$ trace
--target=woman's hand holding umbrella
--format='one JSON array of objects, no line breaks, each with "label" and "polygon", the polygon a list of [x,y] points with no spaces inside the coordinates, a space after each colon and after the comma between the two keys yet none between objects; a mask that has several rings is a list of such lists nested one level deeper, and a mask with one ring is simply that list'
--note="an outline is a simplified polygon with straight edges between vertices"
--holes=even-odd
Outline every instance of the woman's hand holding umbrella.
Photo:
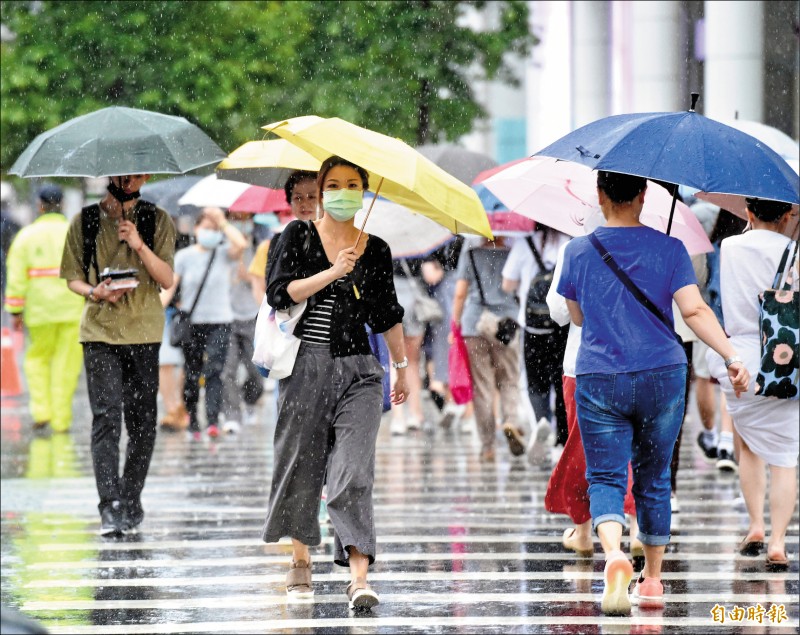
[{"label": "woman's hand holding umbrella", "polygon": [[358,258],[355,247],[349,247],[340,251],[337,256],[335,263],[332,266],[332,271],[336,276],[337,280],[344,278],[352,271]]}]

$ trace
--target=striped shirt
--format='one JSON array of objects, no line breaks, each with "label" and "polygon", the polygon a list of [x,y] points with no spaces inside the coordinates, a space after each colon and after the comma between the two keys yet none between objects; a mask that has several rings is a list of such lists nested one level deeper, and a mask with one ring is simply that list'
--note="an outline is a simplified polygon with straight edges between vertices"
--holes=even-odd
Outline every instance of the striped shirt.
[{"label": "striped shirt", "polygon": [[331,322],[333,309],[337,295],[335,290],[325,297],[310,309],[303,319],[303,329],[300,337],[302,341],[317,344],[330,344],[331,336]]}]

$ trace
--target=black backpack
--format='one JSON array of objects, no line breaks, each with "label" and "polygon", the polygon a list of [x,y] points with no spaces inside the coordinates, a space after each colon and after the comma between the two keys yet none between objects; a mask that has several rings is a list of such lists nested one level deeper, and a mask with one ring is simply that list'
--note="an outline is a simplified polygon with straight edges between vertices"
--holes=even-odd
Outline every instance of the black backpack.
[{"label": "black backpack", "polygon": [[[85,278],[88,282],[90,267],[94,268],[96,279],[100,280],[97,258],[96,240],[100,225],[100,208],[97,203],[83,208],[81,212],[81,224],[83,240],[82,266]],[[153,251],[154,244],[156,221],[156,206],[148,201],[140,200],[137,206],[137,218],[136,227],[144,243]]]},{"label": "black backpack", "polygon": [[532,278],[526,299],[525,316],[526,327],[543,330],[554,330],[558,326],[550,316],[550,311],[546,301],[546,297],[553,281],[554,268],[547,268],[544,263],[530,236],[525,237],[537,263],[540,271]]}]

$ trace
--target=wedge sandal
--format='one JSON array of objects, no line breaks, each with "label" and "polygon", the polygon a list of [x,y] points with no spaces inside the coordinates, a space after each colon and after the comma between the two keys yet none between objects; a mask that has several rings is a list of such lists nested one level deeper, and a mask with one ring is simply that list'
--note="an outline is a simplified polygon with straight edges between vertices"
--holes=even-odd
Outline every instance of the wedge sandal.
[{"label": "wedge sandal", "polygon": [[350,608],[356,610],[368,610],[379,604],[379,597],[367,583],[365,577],[359,577],[347,586],[346,592]]},{"label": "wedge sandal", "polygon": [[295,599],[310,599],[314,597],[314,591],[312,584],[311,566],[309,562],[301,560],[292,563],[291,567],[287,574],[286,581],[286,592],[289,597]]}]

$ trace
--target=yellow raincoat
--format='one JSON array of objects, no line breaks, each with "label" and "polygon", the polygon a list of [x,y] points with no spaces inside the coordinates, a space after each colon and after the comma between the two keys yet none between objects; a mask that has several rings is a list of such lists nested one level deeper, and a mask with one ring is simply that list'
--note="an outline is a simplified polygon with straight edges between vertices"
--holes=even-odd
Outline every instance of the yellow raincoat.
[{"label": "yellow raincoat", "polygon": [[34,423],[50,422],[54,431],[65,431],[70,428],[72,417],[72,399],[77,385],[82,363],[82,350],[78,337],[84,299],[69,290],[65,281],[59,277],[60,264],[69,223],[61,213],[45,213],[17,234],[7,254],[7,265],[5,310],[12,314],[22,313],[29,337],[25,357],[24,367],[30,399],[30,408]]}]

